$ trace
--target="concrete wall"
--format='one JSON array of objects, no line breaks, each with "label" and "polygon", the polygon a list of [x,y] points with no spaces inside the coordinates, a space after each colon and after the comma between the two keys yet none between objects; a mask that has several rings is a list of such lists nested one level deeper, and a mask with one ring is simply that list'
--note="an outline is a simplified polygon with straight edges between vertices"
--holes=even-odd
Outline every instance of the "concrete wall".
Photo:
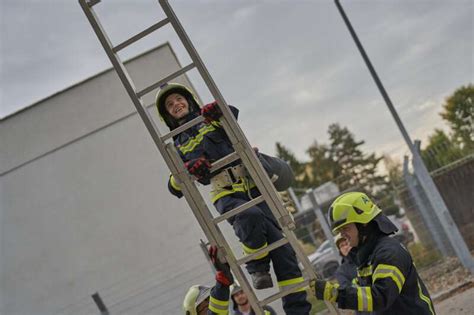
[{"label": "concrete wall", "polygon": [[[1,314],[11,315],[72,314],[94,314],[98,312],[89,296],[98,289],[113,314],[179,314],[183,295],[189,285],[205,282],[212,283],[210,269],[198,245],[202,232],[185,201],[176,199],[168,193],[166,183],[169,172],[118,78],[115,71],[109,70],[56,94],[0,122],[0,185],[1,190],[0,235],[0,280]],[[127,66],[139,90],[178,69],[178,61],[167,43],[129,62]],[[145,98],[147,104],[152,102],[154,94]],[[183,77],[180,81],[185,84],[190,83]],[[156,119],[156,109],[150,109]]]}]

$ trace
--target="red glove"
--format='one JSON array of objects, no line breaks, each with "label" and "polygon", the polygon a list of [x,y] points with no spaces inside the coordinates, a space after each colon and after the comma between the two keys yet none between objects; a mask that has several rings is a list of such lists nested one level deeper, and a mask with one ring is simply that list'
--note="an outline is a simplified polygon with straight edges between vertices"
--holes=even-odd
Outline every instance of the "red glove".
[{"label": "red glove", "polygon": [[193,159],[185,163],[185,167],[186,167],[190,174],[194,175],[197,179],[202,179],[210,175],[210,171],[211,165],[209,161],[205,158],[204,157],[200,157],[200,158]]},{"label": "red glove", "polygon": [[218,120],[223,114],[218,105],[216,101],[215,102],[205,105],[201,110],[201,114],[205,119],[206,123],[210,123],[210,122]]},{"label": "red glove", "polygon": [[215,276],[216,281],[220,283],[225,286],[230,286],[234,281],[232,273],[231,273],[229,265],[227,263],[223,263],[218,259],[217,255],[217,251],[218,251],[216,246],[212,245],[209,249],[208,251],[211,261],[213,264],[217,272],[216,273],[216,278]]}]

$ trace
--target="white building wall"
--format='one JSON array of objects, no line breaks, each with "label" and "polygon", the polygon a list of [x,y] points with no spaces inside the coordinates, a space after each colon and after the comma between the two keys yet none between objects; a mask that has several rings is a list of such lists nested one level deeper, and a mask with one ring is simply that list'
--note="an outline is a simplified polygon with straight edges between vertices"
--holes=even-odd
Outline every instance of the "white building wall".
[{"label": "white building wall", "polygon": [[[113,314],[180,314],[180,307],[184,293],[190,285],[198,283],[212,283],[210,269],[198,245],[203,234],[184,199],[179,200],[168,193],[166,184],[169,172],[114,71],[109,70],[54,95],[0,122],[0,207],[0,282],[1,314],[10,315],[73,314],[94,314],[99,313],[89,296],[98,289]],[[127,66],[139,90],[178,69],[178,62],[169,45],[165,44],[129,62]],[[146,97],[146,104],[152,103],[154,94]],[[183,77],[180,81],[185,84],[190,83]],[[156,109],[150,109],[156,119]]]}]

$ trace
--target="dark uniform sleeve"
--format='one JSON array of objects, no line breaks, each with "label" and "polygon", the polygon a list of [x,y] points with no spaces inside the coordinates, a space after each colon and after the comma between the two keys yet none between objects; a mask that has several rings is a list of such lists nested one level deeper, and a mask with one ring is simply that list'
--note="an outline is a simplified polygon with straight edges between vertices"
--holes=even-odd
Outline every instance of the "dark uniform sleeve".
[{"label": "dark uniform sleeve", "polygon": [[218,282],[216,282],[216,285],[212,288],[209,303],[208,315],[214,315],[216,314],[221,315],[225,315],[229,314],[229,296],[230,294],[228,285],[227,287]]},{"label": "dark uniform sleeve", "polygon": [[390,248],[382,248],[378,249],[374,256],[374,260],[372,263],[372,286],[355,286],[343,288],[338,290],[337,302],[339,307],[345,309],[352,309],[360,311],[380,311],[389,308],[398,297],[404,285],[407,276],[410,270],[412,263],[410,255],[400,246],[390,246]]},{"label": "dark uniform sleeve", "polygon": [[353,281],[357,276],[357,268],[354,264],[349,261],[345,259],[342,263],[337,269],[335,273],[335,277],[339,284],[341,288],[352,286],[353,282]]}]

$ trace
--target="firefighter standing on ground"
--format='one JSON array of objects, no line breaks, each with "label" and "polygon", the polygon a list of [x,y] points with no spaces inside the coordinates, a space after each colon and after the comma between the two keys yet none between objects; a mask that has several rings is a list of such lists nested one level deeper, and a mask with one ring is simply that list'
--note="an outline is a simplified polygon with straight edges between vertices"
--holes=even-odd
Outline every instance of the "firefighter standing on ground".
[{"label": "firefighter standing on ground", "polygon": [[[206,121],[196,125],[174,137],[174,144],[177,149],[189,172],[193,175],[204,185],[212,184],[211,199],[218,211],[222,214],[246,203],[260,194],[241,163],[237,161],[226,168],[210,174],[210,167],[212,163],[234,152],[232,145],[219,121],[222,114],[216,102],[204,106],[201,110],[196,98],[191,91],[183,85],[172,83],[160,89],[156,99],[156,105],[160,115],[170,129],[172,130],[202,114]],[[274,216],[266,203],[262,202],[233,217],[228,220],[242,244],[243,249],[246,254],[251,254],[283,238],[282,232]],[[271,260],[280,288],[299,283],[304,281],[294,252],[290,245],[286,244],[247,263],[247,270],[252,275],[253,286],[257,289],[263,289],[273,286],[269,271]],[[258,153],[259,159],[271,179],[277,179],[273,182],[277,190],[286,189],[285,184],[289,186],[292,176],[291,168],[284,161]],[[308,315],[312,305],[306,301],[306,291],[302,289],[282,298],[284,311],[289,315]],[[168,187],[171,193],[180,198],[182,194],[179,186],[172,175],[168,183]],[[239,110],[231,106],[232,112],[236,118]]]},{"label": "firefighter standing on ground", "polygon": [[388,236],[398,229],[365,194],[357,192],[350,192],[340,196],[332,203],[328,215],[334,233],[340,232],[342,236],[348,240],[354,249],[350,250],[356,253],[355,260],[357,267],[357,283],[353,286],[342,288],[336,283],[319,280],[312,281],[311,287],[317,298],[337,303],[339,308],[363,311],[372,311],[378,314],[411,314],[422,315],[427,314],[434,315],[435,311],[427,289],[418,274],[410,254],[398,241]]}]

